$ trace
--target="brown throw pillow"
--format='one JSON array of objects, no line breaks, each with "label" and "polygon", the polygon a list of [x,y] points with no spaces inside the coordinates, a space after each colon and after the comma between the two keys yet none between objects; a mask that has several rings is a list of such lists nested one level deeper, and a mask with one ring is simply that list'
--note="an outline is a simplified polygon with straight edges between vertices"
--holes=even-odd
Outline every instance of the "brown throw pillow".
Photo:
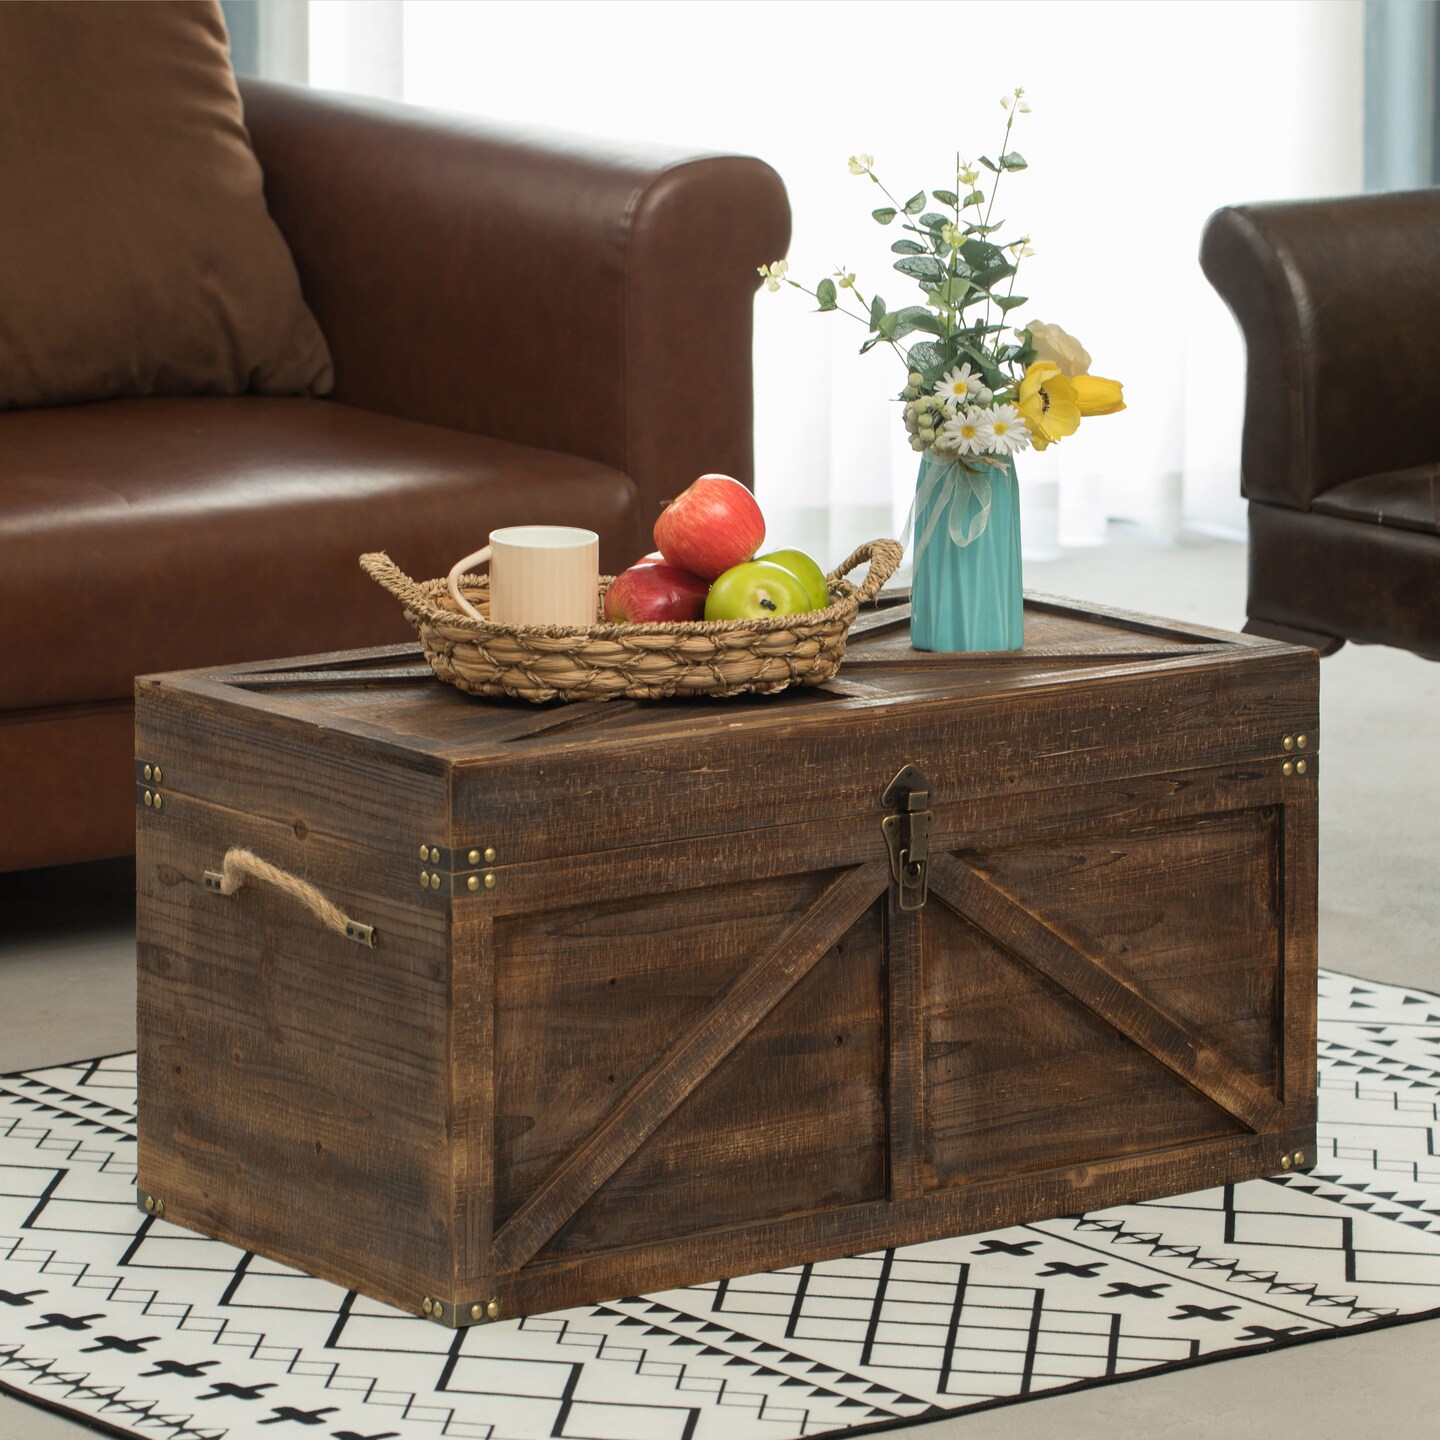
[{"label": "brown throw pillow", "polygon": [[333,382],[328,347],[302,296],[293,260],[265,205],[262,174],[246,132],[219,5],[211,0],[134,3],[0,2],[0,409],[141,395],[328,392]]}]

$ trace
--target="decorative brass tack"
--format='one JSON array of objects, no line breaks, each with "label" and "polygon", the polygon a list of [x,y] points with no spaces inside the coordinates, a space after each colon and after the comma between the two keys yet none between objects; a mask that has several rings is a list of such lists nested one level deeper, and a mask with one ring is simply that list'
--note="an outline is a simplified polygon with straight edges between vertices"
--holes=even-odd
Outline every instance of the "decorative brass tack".
[{"label": "decorative brass tack", "polygon": [[1307,748],[1308,738],[1306,735],[1302,734],[1297,736],[1296,743],[1298,748],[1303,749]]},{"label": "decorative brass tack", "polygon": [[148,763],[144,765],[143,772],[143,777],[147,782],[152,780],[153,772],[153,767]]},{"label": "decorative brass tack", "polygon": [[429,1297],[425,1297],[422,1301],[422,1310],[424,1314],[428,1316],[432,1313],[433,1303]]},{"label": "decorative brass tack", "polygon": [[143,797],[143,803],[148,807],[152,807],[154,803],[154,796],[150,790],[145,790]]},{"label": "decorative brass tack", "polygon": [[1287,777],[1294,774],[1295,767],[1293,762],[1286,760],[1282,766],[1282,773]]},{"label": "decorative brass tack", "polygon": [[467,878],[467,889],[472,892],[478,891],[480,884],[478,877],[472,875]]},{"label": "decorative brass tack", "polygon": [[156,1205],[155,1197],[152,1195],[145,1195],[144,1207],[147,1212],[153,1213]]},{"label": "decorative brass tack", "polygon": [[1290,735],[1283,736],[1282,745],[1286,751],[1292,751],[1295,747],[1295,738]]},{"label": "decorative brass tack", "polygon": [[1282,1169],[1288,1170],[1291,1165],[1291,1157],[1287,1154],[1282,1156],[1280,1162]]},{"label": "decorative brass tack", "polygon": [[1307,769],[1307,764],[1306,760],[1302,758],[1296,762],[1296,773],[1302,775],[1306,773]]},{"label": "decorative brass tack", "polygon": [[476,849],[471,848],[468,853],[468,863],[473,866],[480,864],[480,852]]},{"label": "decorative brass tack", "polygon": [[420,883],[423,888],[428,888],[429,882],[429,873],[423,870],[420,873]]},{"label": "decorative brass tack", "polygon": [[493,846],[485,848],[483,857],[486,863],[494,863],[497,857],[496,849]]},{"label": "decorative brass tack", "polygon": [[1304,1151],[1298,1150],[1294,1153],[1293,1162],[1296,1165],[1300,1165],[1304,1163]]},{"label": "decorative brass tack", "polygon": [[422,861],[427,861],[429,858],[429,849],[428,844],[422,843],[420,847],[420,857]]},{"label": "decorative brass tack", "polygon": [[444,1314],[444,1308],[441,1302],[436,1301],[433,1305],[432,1315],[436,1319],[442,1319]]},{"label": "decorative brass tack", "polygon": [[157,791],[155,794],[154,799],[153,808],[158,811],[162,807],[163,801],[162,795]]},{"label": "decorative brass tack", "polygon": [[486,889],[493,889],[497,882],[497,878],[493,872],[487,872],[483,878],[483,882]]},{"label": "decorative brass tack", "polygon": [[486,1313],[489,1319],[494,1320],[498,1319],[500,1314],[500,1305],[498,1299],[492,1299],[486,1307]]},{"label": "decorative brass tack", "polygon": [[153,767],[153,780],[157,785],[161,783],[163,779],[162,770],[158,764]]},{"label": "decorative brass tack", "polygon": [[477,1302],[470,1307],[470,1317],[472,1321],[477,1321],[481,1319],[483,1313],[482,1308]]},{"label": "decorative brass tack", "polygon": [[438,890],[441,885],[441,875],[437,872],[431,872],[430,885],[432,889]]}]

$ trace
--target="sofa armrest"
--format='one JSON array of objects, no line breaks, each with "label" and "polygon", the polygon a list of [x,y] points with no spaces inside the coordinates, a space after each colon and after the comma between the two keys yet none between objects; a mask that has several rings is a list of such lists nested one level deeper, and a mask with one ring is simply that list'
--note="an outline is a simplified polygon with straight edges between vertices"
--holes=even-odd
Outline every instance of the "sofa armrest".
[{"label": "sofa armrest", "polygon": [[333,350],[337,401],[412,419],[587,457],[627,473],[638,486],[645,545],[660,505],[704,471],[721,471],[753,484],[752,319],[758,265],[783,255],[789,240],[789,206],[780,178],[762,161],[591,141],[248,79],[241,82],[248,128],[265,174],[267,201],[295,256],[305,293]]},{"label": "sofa armrest", "polygon": [[1228,207],[1210,216],[1199,253],[1204,273],[1232,310],[1245,336],[1248,359],[1242,455],[1242,491],[1251,499],[1305,510],[1325,490],[1365,475],[1406,469],[1440,459],[1440,407],[1434,402],[1434,363],[1440,336],[1440,190]]}]

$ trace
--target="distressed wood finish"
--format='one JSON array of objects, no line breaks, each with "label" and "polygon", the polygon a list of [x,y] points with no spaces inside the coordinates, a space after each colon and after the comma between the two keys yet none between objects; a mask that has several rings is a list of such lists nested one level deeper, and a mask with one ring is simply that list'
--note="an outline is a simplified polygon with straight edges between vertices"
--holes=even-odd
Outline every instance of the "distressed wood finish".
[{"label": "distressed wood finish", "polygon": [[[434,682],[415,649],[400,647],[145,679],[137,683],[140,1186],[174,1220],[451,1324],[470,1323],[1242,1180],[1313,1160],[1318,666],[1311,651],[1032,595],[1024,651],[1000,656],[920,655],[910,649],[904,597],[886,597],[854,625],[847,662],[831,683],[770,698],[545,707],[470,699]],[[309,881],[380,937],[373,951],[345,942],[273,888],[216,896],[201,881],[238,844]],[[903,909],[883,828],[886,786],[909,763],[929,777],[928,902]]]}]

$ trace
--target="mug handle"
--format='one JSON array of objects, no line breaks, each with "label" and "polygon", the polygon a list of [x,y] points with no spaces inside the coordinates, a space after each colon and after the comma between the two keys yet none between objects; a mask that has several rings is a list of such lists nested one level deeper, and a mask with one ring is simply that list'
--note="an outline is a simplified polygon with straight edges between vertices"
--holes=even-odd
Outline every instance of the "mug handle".
[{"label": "mug handle", "polygon": [[451,597],[465,615],[482,624],[487,624],[486,620],[461,593],[459,581],[461,576],[473,566],[490,561],[493,546],[487,545],[458,561],[451,569],[447,578],[447,588]]}]

